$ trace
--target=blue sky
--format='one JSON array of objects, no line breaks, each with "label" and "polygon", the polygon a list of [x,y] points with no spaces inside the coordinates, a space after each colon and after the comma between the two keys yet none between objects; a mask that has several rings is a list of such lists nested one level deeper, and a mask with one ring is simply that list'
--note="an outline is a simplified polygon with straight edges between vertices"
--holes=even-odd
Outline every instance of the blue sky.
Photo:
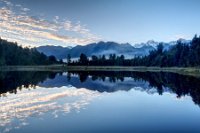
[{"label": "blue sky", "polygon": [[200,0],[55,0],[57,1],[49,0],[0,0],[0,36],[12,41],[16,41],[20,44],[26,46],[55,45],[68,46],[81,45],[85,45],[89,43],[101,41],[113,41],[121,43],[125,43],[127,42],[132,44],[144,42],[151,40],[169,42],[180,38],[191,39],[196,34],[200,34],[200,19],[199,15],[200,11]]}]

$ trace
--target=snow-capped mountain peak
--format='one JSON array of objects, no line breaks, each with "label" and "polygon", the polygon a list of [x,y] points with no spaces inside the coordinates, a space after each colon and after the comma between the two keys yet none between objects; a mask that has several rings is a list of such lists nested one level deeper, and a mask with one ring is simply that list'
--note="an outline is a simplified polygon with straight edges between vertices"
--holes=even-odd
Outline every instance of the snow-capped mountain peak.
[{"label": "snow-capped mountain peak", "polygon": [[155,40],[150,40],[145,43],[135,44],[134,47],[139,48],[146,46],[151,46],[155,48],[156,48],[159,43],[160,42],[153,41]]}]

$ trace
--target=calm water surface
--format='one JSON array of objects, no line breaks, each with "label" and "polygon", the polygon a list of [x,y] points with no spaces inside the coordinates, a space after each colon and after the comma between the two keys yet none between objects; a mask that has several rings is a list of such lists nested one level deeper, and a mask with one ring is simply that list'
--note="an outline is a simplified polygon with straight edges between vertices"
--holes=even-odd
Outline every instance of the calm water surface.
[{"label": "calm water surface", "polygon": [[199,124],[200,120],[200,78],[196,78],[191,76],[183,76],[171,73],[156,73],[124,72],[68,72],[64,73],[46,72],[0,72],[0,133],[41,133],[45,132],[52,133],[66,133],[70,132],[77,133],[89,132],[87,133],[118,132],[131,132],[142,133],[157,132],[161,133],[182,132],[200,132],[200,128]]}]

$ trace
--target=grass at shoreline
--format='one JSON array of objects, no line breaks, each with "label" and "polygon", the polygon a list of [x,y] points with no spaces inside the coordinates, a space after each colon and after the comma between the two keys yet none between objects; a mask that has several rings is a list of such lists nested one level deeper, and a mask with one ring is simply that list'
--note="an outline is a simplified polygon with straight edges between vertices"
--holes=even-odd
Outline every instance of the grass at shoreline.
[{"label": "grass at shoreline", "polygon": [[149,67],[139,66],[135,67],[129,66],[76,66],[58,65],[46,65],[42,66],[1,66],[0,69],[2,71],[56,71],[60,72],[71,71],[127,71],[146,72],[169,72],[176,73],[184,75],[189,75],[196,76],[200,77],[200,67]]},{"label": "grass at shoreline", "polygon": [[183,75],[189,75],[193,76],[200,77],[200,68],[194,67],[151,67],[139,66],[135,67],[127,66],[69,66],[66,68],[70,71],[127,71],[144,72],[168,72],[177,73]]},{"label": "grass at shoreline", "polygon": [[3,71],[68,71],[64,69],[66,69],[66,66],[62,65],[35,65],[37,66],[32,65],[30,66],[0,66],[0,70]]}]

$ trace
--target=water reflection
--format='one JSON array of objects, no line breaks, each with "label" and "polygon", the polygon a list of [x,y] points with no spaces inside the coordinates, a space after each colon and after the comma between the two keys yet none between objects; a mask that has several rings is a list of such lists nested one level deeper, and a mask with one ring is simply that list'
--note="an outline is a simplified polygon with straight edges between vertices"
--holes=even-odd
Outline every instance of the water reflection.
[{"label": "water reflection", "polygon": [[191,97],[195,104],[200,105],[200,78],[189,76],[185,76],[172,73],[128,72],[100,72],[96,71],[90,72],[75,72],[60,73],[50,72],[0,72],[0,77],[0,132],[8,132],[14,129],[18,129],[24,126],[29,124],[28,118],[33,117],[39,118],[44,115],[48,113],[55,118],[59,117],[61,113],[62,114],[66,114],[74,112],[78,112],[85,108],[96,98],[106,93],[112,93],[120,90],[126,92],[131,90],[148,93],[149,94],[159,94],[161,95],[166,92],[169,94],[170,93],[176,94],[178,99],[185,96]]},{"label": "water reflection", "polygon": [[99,93],[94,91],[92,91],[85,89],[77,89],[73,87],[62,87],[58,88],[56,87],[48,89],[35,86],[36,89],[31,91],[25,90],[20,91],[17,95],[9,95],[8,93],[8,97],[1,97],[0,102],[0,131],[3,132],[8,132],[13,129],[17,129],[21,127],[29,124],[27,120],[27,118],[32,117],[38,117],[45,114],[46,113],[50,112],[54,118],[57,118],[59,113],[65,114],[74,111],[78,112],[87,105],[95,98],[98,97]]},{"label": "water reflection", "polygon": [[[176,94],[177,94],[177,98],[180,98],[182,96],[188,95],[192,97],[194,103],[200,105],[200,78],[195,77],[191,76],[186,76],[173,73],[166,73],[160,72],[162,73],[154,72],[100,72],[95,71],[91,72],[71,72],[67,75],[79,75],[80,82],[90,82],[90,84],[92,84],[92,81],[97,81],[95,80],[104,81],[100,83],[102,84],[96,85],[92,87],[93,88],[87,86],[91,86],[93,85],[88,85],[84,84],[81,85],[85,87],[88,89],[94,90],[98,90],[100,92],[104,91],[111,92],[118,90],[129,90],[133,88],[138,86],[142,88],[142,90],[146,90],[148,92],[153,92],[155,91],[150,91],[150,89],[154,89],[158,90],[156,92],[162,95],[163,92],[172,92]],[[106,86],[98,88],[100,86],[104,84],[104,82],[109,82],[116,87],[110,87],[110,86],[106,89],[105,90]],[[131,81],[129,80],[131,77]],[[70,79],[72,78],[67,78]]]},{"label": "water reflection", "polygon": [[23,88],[34,88],[37,84],[46,80],[47,79],[54,79],[56,75],[56,73],[54,72],[17,72],[11,71],[13,72],[9,72],[5,71],[7,72],[0,72],[0,94],[3,94],[8,92],[12,93],[16,93]]},{"label": "water reflection", "polygon": [[177,94],[177,98],[187,95],[191,96],[195,104],[200,105],[200,78],[190,76],[186,76],[173,73],[163,73],[141,72],[101,72],[96,71],[88,72],[74,72],[73,71],[66,73],[44,72],[0,72],[0,95],[6,95],[7,92],[12,93],[16,93],[24,88],[30,89],[31,88],[35,88],[36,85],[47,88],[54,87],[59,87],[66,86],[70,85],[76,88],[85,88],[91,90],[96,90],[100,92],[114,92],[120,90],[128,91],[133,88],[140,87],[141,91],[145,91],[149,93],[159,93],[161,96],[163,92],[169,92]]}]

